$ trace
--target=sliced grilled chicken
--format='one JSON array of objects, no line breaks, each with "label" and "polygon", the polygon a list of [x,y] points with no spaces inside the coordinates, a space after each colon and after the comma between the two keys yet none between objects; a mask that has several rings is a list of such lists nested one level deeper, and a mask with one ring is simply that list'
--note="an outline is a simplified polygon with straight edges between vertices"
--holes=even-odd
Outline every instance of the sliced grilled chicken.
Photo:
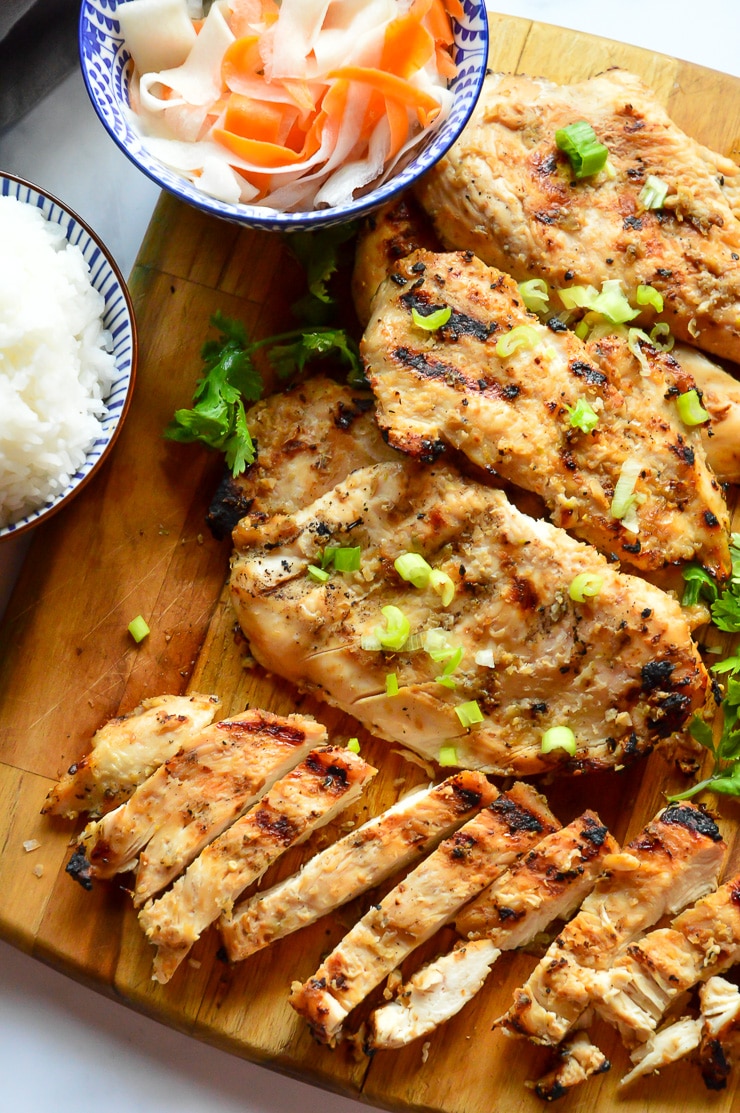
[{"label": "sliced grilled chicken", "polygon": [[[245,518],[237,531],[241,547],[232,564],[232,601],[254,657],[266,668],[353,714],[376,734],[436,760],[442,746],[454,746],[457,765],[495,773],[527,775],[553,768],[568,772],[629,763],[676,729],[706,700],[707,676],[678,603],[642,579],[621,574],[597,553],[551,525],[522,515],[502,494],[440,466],[425,469],[406,462],[361,469],[304,511],[264,521]],[[423,648],[387,652],[362,647],[384,626],[383,607],[401,608],[419,642],[432,630],[464,655],[450,678]],[[418,552],[457,589],[448,607],[433,589],[419,589],[401,580],[392,562],[405,551]],[[326,546],[359,546],[361,570],[316,583],[309,572]],[[564,723],[575,732],[575,756],[561,748],[542,753],[543,731]],[[570,600],[569,585],[585,572],[602,586],[597,597],[580,603]],[[459,707],[476,700],[485,720],[470,729],[460,721]],[[400,695],[386,696],[386,676],[395,672]]]},{"label": "sliced grilled chicken", "polygon": [[597,993],[599,973],[611,973],[619,956],[635,938],[669,912],[675,912],[714,888],[726,848],[717,827],[709,815],[688,803],[666,807],[622,852],[607,859],[607,870],[581,905],[581,909],[556,938],[523,987],[516,991],[512,1007],[497,1022],[508,1034],[525,1036],[540,1044],[557,1045],[564,1039]]},{"label": "sliced grilled chicken", "polygon": [[370,319],[372,301],[380,284],[400,260],[421,247],[434,251],[441,250],[441,246],[427,216],[412,195],[408,194],[388,203],[368,217],[358,233],[352,277],[352,296],[358,319],[364,329]]},{"label": "sliced grilled chicken", "polygon": [[291,846],[303,840],[355,800],[377,771],[358,756],[345,749],[330,747],[309,753],[307,758],[278,781],[250,812],[242,816],[205,848],[168,892],[157,900],[148,902],[138,916],[147,937],[158,949],[154,964],[154,976],[161,983],[167,982],[204,930],[224,912],[230,911],[241,892],[260,877],[272,862]]},{"label": "sliced grilled chicken", "polygon": [[701,1019],[685,1016],[651,1035],[648,1040],[633,1051],[630,1057],[634,1066],[620,1081],[620,1086],[626,1086],[637,1079],[659,1071],[666,1066],[691,1054],[699,1046],[702,1029]]},{"label": "sliced grilled chicken", "polygon": [[[676,337],[721,356],[740,361],[740,229],[736,204],[739,170],[731,160],[708,151],[686,135],[672,122],[652,92],[636,77],[616,68],[568,86],[524,76],[489,74],[472,118],[457,143],[421,181],[417,193],[446,246],[474,251],[484,261],[511,273],[517,280],[541,277],[555,290],[575,284],[599,286],[606,280],[618,278],[633,302],[638,284],[653,285],[664,297],[663,315]],[[575,181],[567,157],[556,148],[555,131],[578,120],[587,120],[609,152],[609,166],[598,174]],[[666,200],[658,210],[645,210],[640,197],[648,176],[658,177],[669,188]]]},{"label": "sliced grilled chicken", "polygon": [[740,1035],[740,993],[738,986],[717,975],[709,978],[701,987],[699,993],[701,1009],[701,1042],[699,1046],[699,1061],[703,1078],[708,1089],[715,1090],[725,1089],[731,1071]]},{"label": "sliced grilled chicken", "polygon": [[564,1096],[574,1088],[595,1075],[609,1071],[611,1064],[604,1054],[590,1039],[585,1031],[577,1031],[563,1041],[557,1051],[557,1062],[551,1070],[531,1086],[537,1096],[546,1101],[554,1101]]},{"label": "sliced grilled chicken", "polygon": [[410,793],[385,812],[359,827],[309,860],[300,872],[255,895],[221,918],[220,928],[228,956],[234,962],[305,926],[360,895],[408,866],[495,798],[496,791],[481,773],[463,771],[436,785]]},{"label": "sliced grilled chicken", "polygon": [[307,1020],[319,1042],[334,1044],[341,1035],[342,1027],[350,1011],[390,974],[408,954],[454,917],[462,905],[490,882],[539,839],[559,825],[542,797],[526,784],[517,784],[482,810],[428,856],[409,875],[356,923],[308,981],[293,984],[290,1002],[294,1009]]},{"label": "sliced grilled chicken", "polygon": [[93,816],[108,812],[125,801],[152,772],[181,748],[190,744],[215,718],[221,702],[215,696],[192,693],[186,696],[164,695],[147,699],[126,715],[112,719],[97,731],[93,738],[91,751],[73,765],[48,794],[42,813],[74,818],[83,813]]},{"label": "sliced grilled chicken", "polygon": [[[707,467],[700,431],[682,424],[674,399],[691,380],[671,357],[646,345],[647,373],[624,341],[603,342],[604,355],[597,366],[575,333],[550,329],[525,308],[515,282],[502,272],[490,269],[470,254],[418,251],[402,259],[378,290],[361,346],[366,372],[378,402],[377,419],[392,445],[419,459],[432,460],[449,445],[463,453],[474,463],[543,498],[553,521],[608,554],[614,553],[640,569],[657,569],[695,559],[720,578],[729,575],[728,520],[721,489]],[[445,309],[451,311],[447,322],[432,330],[419,324],[420,317]],[[580,405],[598,422],[589,432],[572,423]],[[508,340],[517,345],[505,355]]]},{"label": "sliced grilled chicken", "polygon": [[272,395],[252,406],[248,411],[247,423],[257,451],[256,460],[237,478],[226,475],[209,509],[208,520],[212,532],[218,537],[226,537],[245,514],[267,517],[280,512],[291,513],[318,498],[356,468],[397,457],[397,453],[386,444],[375,421],[373,395],[368,391],[338,383],[322,374],[289,389]]},{"label": "sliced grilled chicken", "polygon": [[365,1044],[368,1049],[399,1047],[425,1035],[456,1014],[477,993],[501,951],[514,949],[530,942],[554,920],[569,916],[580,904],[601,871],[604,859],[619,847],[595,814],[589,811],[569,825],[546,836],[483,891],[458,917],[454,927],[468,941],[458,943],[453,950],[421,968],[399,989],[396,999],[376,1009],[367,1020]]},{"label": "sliced grilled chicken", "polygon": [[701,395],[702,403],[712,419],[703,441],[708,461],[718,480],[723,483],[740,483],[740,382],[732,375],[697,350],[685,345],[676,345],[672,353],[685,371],[692,376]]},{"label": "sliced grilled chicken", "polygon": [[631,945],[599,982],[593,1002],[599,1014],[618,1027],[624,1041],[628,1046],[647,1040],[655,1030],[670,1006],[680,994],[713,975],[722,973],[740,960],[740,875],[737,875],[675,918],[669,928],[658,928]]},{"label": "sliced grilled chicken", "polygon": [[134,902],[137,907],[164,888],[189,865],[199,852],[257,800],[258,796],[317,747],[326,743],[326,729],[313,719],[295,715],[283,718],[261,710],[248,710],[239,715],[212,725],[202,732],[195,745],[178,753],[153,773],[125,804],[86,828],[67,871],[87,885],[92,879],[109,878],[120,872],[136,869]]}]

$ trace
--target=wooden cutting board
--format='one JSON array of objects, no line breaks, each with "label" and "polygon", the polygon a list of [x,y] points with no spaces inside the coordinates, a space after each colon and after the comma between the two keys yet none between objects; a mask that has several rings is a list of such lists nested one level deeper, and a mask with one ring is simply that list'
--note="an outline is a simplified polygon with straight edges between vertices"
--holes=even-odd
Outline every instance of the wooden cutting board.
[{"label": "wooden cutting board", "polygon": [[[0,634],[0,934],[20,948],[144,1012],[245,1057],[386,1108],[481,1113],[505,1107],[512,1113],[542,1107],[523,1082],[540,1075],[547,1059],[540,1049],[507,1040],[491,1026],[535,961],[527,954],[503,956],[480,996],[426,1044],[378,1054],[372,1060],[318,1047],[286,1003],[292,979],[305,979],[362,909],[359,903],[231,969],[219,960],[216,932],[207,933],[170,984],[162,988],[151,980],[151,949],[142,937],[126,893],[114,885],[84,892],[63,873],[74,826],[40,817],[39,809],[54,780],[87,749],[91,735],[106,718],[133,708],[144,696],[192,689],[220,694],[228,714],[249,704],[284,712],[297,706],[318,716],[338,741],[359,733],[364,755],[382,770],[356,815],[361,818],[390,804],[404,784],[421,782],[425,774],[332,710],[297,697],[287,684],[247,669],[224,589],[230,545],[212,540],[203,518],[220,473],[220,460],[201,449],[165,442],[160,434],[177,406],[188,405],[200,364],[198,352],[215,309],[240,318],[258,336],[280,331],[303,279],[278,237],[237,230],[162,196],[130,280],[141,340],[139,377],[132,409],[112,458],[69,509],[38,529]],[[491,15],[491,66],[565,81],[582,78],[615,64],[634,70],[650,84],[684,130],[724,153],[740,158],[740,80],[632,47],[519,19]],[[658,754],[624,774],[575,779],[549,790],[555,809],[564,821],[587,806],[596,807],[619,839],[630,838],[661,805],[665,788],[676,787],[671,766]],[[680,1064],[636,1086],[629,1095],[659,1110],[687,1109],[709,1100],[695,1068]],[[615,1065],[561,1103],[566,1109],[615,1108],[622,1099],[616,1085],[628,1062],[612,1031],[598,1030],[599,1042]],[[715,800],[736,869],[740,803]],[[126,633],[127,623],[141,612],[153,633],[137,648]],[[716,1110],[730,1110],[732,1089],[711,1098]],[[295,869],[301,857],[295,851],[273,876]],[[308,843],[308,851],[333,836],[331,830]],[[30,854],[22,846],[31,838],[41,846]]]}]

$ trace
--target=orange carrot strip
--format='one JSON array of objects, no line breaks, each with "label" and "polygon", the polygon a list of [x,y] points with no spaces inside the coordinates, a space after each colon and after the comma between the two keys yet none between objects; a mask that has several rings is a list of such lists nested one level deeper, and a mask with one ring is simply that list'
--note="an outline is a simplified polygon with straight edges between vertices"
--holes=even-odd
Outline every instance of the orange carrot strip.
[{"label": "orange carrot strip", "polygon": [[429,11],[432,0],[416,0],[407,13],[392,20],[386,29],[379,68],[405,78],[426,65],[434,55],[434,37],[420,21]]},{"label": "orange carrot strip", "polygon": [[439,112],[440,106],[434,97],[402,78],[375,68],[350,65],[339,68],[329,73],[328,78],[343,78],[349,81],[355,81],[368,84],[377,89],[387,98],[396,100],[410,107],[415,108],[430,119]]},{"label": "orange carrot strip", "polygon": [[243,80],[261,76],[262,62],[258,46],[260,37],[256,35],[248,35],[237,39],[229,45],[224,54],[221,65],[221,74],[223,82],[228,87],[231,80],[235,78]]},{"label": "orange carrot strip", "polygon": [[457,73],[457,66],[449,52],[448,48],[442,44],[437,43],[435,48],[436,58],[436,67],[439,75],[449,80],[455,77]]},{"label": "orange carrot strip", "polygon": [[266,169],[288,166],[303,160],[303,154],[292,150],[284,146],[268,142],[250,139],[233,133],[221,128],[213,128],[212,135],[214,139],[240,158]]},{"label": "orange carrot strip", "polygon": [[464,8],[461,0],[446,0],[446,7],[450,16],[456,19],[460,22],[464,19]]},{"label": "orange carrot strip", "polygon": [[389,98],[386,102],[386,112],[390,130],[390,148],[385,162],[392,160],[398,153],[408,138],[409,130],[408,114],[406,106]]},{"label": "orange carrot strip", "polygon": [[235,93],[231,93],[225,114],[224,123],[225,130],[250,139],[281,144],[285,136],[289,131],[297,112],[293,106],[278,103],[261,101]]},{"label": "orange carrot strip", "polygon": [[436,42],[451,45],[454,40],[450,19],[443,0],[432,0],[432,4],[425,20],[425,24],[434,38]]}]

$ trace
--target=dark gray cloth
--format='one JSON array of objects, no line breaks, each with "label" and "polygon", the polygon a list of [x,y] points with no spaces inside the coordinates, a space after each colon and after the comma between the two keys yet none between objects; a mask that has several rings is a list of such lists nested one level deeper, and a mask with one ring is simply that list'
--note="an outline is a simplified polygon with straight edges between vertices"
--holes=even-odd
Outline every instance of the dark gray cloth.
[{"label": "dark gray cloth", "polygon": [[0,0],[0,133],[19,120],[78,65],[77,25],[79,16],[80,0]]}]

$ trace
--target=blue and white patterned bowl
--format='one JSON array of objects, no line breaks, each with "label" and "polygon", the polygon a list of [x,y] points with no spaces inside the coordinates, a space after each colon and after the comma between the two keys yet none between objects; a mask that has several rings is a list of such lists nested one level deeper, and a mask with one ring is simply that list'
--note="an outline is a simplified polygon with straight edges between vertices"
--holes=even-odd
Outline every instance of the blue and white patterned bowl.
[{"label": "blue and white patterned bowl", "polygon": [[120,431],[132,397],[137,361],[137,336],[132,300],[120,270],[97,235],[83,220],[55,198],[34,185],[7,173],[0,173],[0,196],[8,196],[37,208],[49,222],[57,224],[63,229],[68,242],[78,246],[89,268],[91,284],[103,296],[105,303],[102,325],[111,334],[116,374],[109,393],[105,399],[106,413],[101,423],[99,434],[82,464],[65,489],[36,510],[0,529],[0,540],[17,535],[44,521],[59,510],[89,482],[112,447]]},{"label": "blue and white patterned bowl", "polygon": [[485,0],[463,0],[464,15],[461,21],[453,20],[454,50],[457,73],[450,86],[455,92],[453,107],[442,125],[404,168],[385,183],[348,204],[309,212],[278,213],[268,208],[245,204],[229,204],[206,196],[187,180],[165,166],[147,151],[141,139],[131,126],[124,109],[129,103],[130,56],[125,48],[115,14],[118,7],[128,0],[83,0],[80,14],[79,37],[82,71],[89,96],[103,124],[126,155],[158,185],[199,209],[237,224],[270,231],[310,230],[352,220],[375,209],[409,186],[443,156],[462,131],[474,108],[481,90],[487,64],[488,28]]}]

